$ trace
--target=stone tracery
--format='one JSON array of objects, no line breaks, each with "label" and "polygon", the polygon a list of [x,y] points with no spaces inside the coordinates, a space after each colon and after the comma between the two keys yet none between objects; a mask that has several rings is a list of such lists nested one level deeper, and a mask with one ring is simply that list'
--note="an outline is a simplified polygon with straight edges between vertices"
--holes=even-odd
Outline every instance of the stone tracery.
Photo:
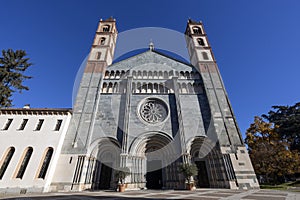
[{"label": "stone tracery", "polygon": [[140,106],[140,115],[143,120],[149,123],[154,124],[161,122],[163,122],[166,118],[168,114],[168,110],[167,107],[163,101],[158,99],[152,98],[148,99]]}]

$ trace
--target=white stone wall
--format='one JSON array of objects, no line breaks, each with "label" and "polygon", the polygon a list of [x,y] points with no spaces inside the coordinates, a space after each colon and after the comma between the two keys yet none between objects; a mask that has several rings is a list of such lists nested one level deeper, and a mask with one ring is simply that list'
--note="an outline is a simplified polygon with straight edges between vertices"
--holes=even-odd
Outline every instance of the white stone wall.
[{"label": "white stone wall", "polygon": [[[236,154],[230,153],[230,157],[235,174],[239,189],[248,189],[250,188],[255,189],[259,188],[259,184],[256,176],[247,150],[245,146],[237,147]],[[231,151],[231,149],[227,147],[221,147],[221,150],[223,154],[227,154],[226,153]]]},{"label": "white stone wall", "polygon": [[70,184],[67,184],[63,186],[60,188],[59,186],[60,182],[61,184],[65,183],[72,183],[77,162],[78,156],[79,155],[61,154],[59,157],[54,175],[52,181],[51,180],[52,183],[48,191],[50,192],[53,191],[69,191],[72,189],[71,188]]},{"label": "white stone wall", "polygon": [[[9,164],[0,182],[0,191],[6,190],[6,192],[12,191],[15,192],[23,188],[29,191],[47,191],[52,179],[66,132],[70,121],[71,115],[70,111],[66,114],[34,114],[29,114],[25,112],[22,112],[18,114],[0,114],[0,166],[1,166],[8,148],[14,147],[15,151]],[[33,151],[27,167],[23,176],[22,179],[16,177],[18,166],[22,161],[22,156],[27,147],[32,147]],[[52,147],[54,151],[51,159],[49,167],[46,173],[45,179],[38,178],[37,179],[41,164],[47,149],[47,148]],[[54,130],[58,119],[64,120],[58,132]],[[40,131],[35,130],[38,123],[39,119],[45,119]],[[14,119],[7,131],[3,129],[8,119]],[[24,118],[29,120],[23,130],[18,130]]]}]

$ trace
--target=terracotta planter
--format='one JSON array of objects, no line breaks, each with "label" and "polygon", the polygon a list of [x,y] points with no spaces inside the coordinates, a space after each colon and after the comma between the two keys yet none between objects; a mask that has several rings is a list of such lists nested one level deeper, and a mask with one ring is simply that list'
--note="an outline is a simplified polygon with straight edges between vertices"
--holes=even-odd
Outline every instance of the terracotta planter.
[{"label": "terracotta planter", "polygon": [[119,192],[124,192],[125,190],[125,184],[120,184],[118,185],[119,189]]},{"label": "terracotta planter", "polygon": [[194,183],[186,183],[186,189],[191,191],[194,190]]}]

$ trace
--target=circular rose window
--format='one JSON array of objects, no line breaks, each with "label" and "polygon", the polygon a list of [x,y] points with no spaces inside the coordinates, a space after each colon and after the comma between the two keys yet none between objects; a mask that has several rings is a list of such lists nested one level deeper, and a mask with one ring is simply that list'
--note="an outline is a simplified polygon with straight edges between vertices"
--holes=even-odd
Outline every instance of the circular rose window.
[{"label": "circular rose window", "polygon": [[167,118],[168,114],[168,108],[165,102],[159,99],[155,98],[147,98],[149,99],[145,99],[140,105],[139,110],[139,114],[142,119],[146,122],[151,123],[149,124],[154,124],[162,122]]}]

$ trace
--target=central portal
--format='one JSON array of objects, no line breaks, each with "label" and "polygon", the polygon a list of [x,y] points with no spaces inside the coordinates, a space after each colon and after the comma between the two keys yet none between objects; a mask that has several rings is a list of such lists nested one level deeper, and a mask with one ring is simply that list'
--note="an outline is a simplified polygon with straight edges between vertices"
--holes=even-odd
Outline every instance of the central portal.
[{"label": "central portal", "polygon": [[130,153],[132,153],[132,159],[133,167],[132,165],[133,175],[131,178],[133,184],[137,185],[141,188],[154,189],[158,189],[167,188],[171,186],[171,177],[176,179],[175,171],[175,166],[171,166],[172,160],[175,154],[173,143],[171,143],[172,139],[171,137],[163,133],[159,132],[151,132],[149,133],[143,134],[135,140],[131,146]]},{"label": "central portal", "polygon": [[154,160],[152,161],[147,161],[147,165],[146,182],[146,187],[149,189],[162,189],[162,162],[159,160]]},{"label": "central portal", "polygon": [[99,189],[108,189],[110,188],[110,184],[112,175],[112,168],[108,165],[102,164],[101,168],[101,172],[100,179]]},{"label": "central portal", "polygon": [[198,181],[198,185],[197,186],[201,188],[209,188],[210,184],[209,186],[209,181],[208,177],[207,170],[206,166],[205,161],[196,161],[195,163],[198,169],[198,173],[197,177]]}]

